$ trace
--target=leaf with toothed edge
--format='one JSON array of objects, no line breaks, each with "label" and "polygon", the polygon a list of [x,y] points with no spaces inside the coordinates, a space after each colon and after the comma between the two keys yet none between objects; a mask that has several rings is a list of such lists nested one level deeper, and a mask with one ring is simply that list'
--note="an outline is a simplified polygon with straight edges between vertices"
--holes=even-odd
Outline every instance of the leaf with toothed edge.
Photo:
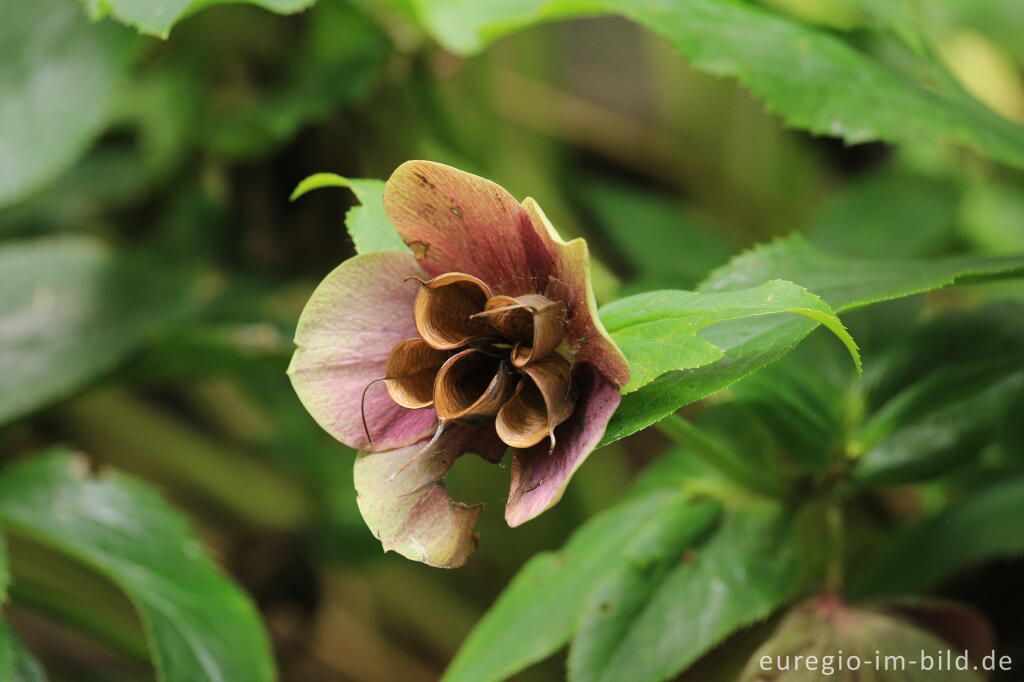
[{"label": "leaf with toothed edge", "polygon": [[[837,313],[880,302],[940,289],[954,284],[987,281],[1024,276],[1024,257],[993,257],[961,256],[932,260],[893,260],[856,258],[827,253],[811,245],[801,235],[795,234],[745,251],[713,272],[697,290],[702,293],[724,292],[747,289],[774,279],[786,279],[818,295]],[[763,367],[783,357],[816,328],[815,322],[784,316],[763,316],[722,322],[708,327],[701,336],[724,351],[722,358],[713,363],[692,369],[668,372],[636,391],[626,394],[606,430],[602,444],[611,443],[653,424],[681,407],[727,387]]]},{"label": "leaf with toothed edge", "polygon": [[675,48],[697,71],[735,78],[793,127],[841,138],[851,145],[876,140],[891,142],[957,142],[992,158],[1018,167],[1024,166],[1024,127],[1000,116],[966,93],[934,58],[907,53],[908,69],[884,62],[833,32],[806,25],[751,3],[723,0],[512,0],[497,2],[457,0],[414,0],[424,24],[448,49],[462,54],[475,53],[500,36],[536,22],[569,17],[618,14],[648,28]]},{"label": "leaf with toothed edge", "polygon": [[718,322],[783,313],[801,315],[822,324],[839,337],[849,351],[856,367],[860,371],[860,359],[856,344],[829,306],[812,293],[790,282],[774,280],[754,288],[720,293],[707,293],[680,291],[658,291],[635,295],[604,306],[600,312],[602,321],[630,362],[631,377],[623,392],[628,393],[642,387],[668,371],[694,368],[709,364],[721,358],[725,351],[698,335],[705,328]]}]

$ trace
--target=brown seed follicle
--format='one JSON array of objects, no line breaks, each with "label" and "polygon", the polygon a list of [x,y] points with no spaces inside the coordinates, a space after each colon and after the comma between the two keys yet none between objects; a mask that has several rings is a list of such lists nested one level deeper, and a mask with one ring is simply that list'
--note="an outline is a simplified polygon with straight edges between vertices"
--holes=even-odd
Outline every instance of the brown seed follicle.
[{"label": "brown seed follicle", "polygon": [[518,296],[493,295],[485,282],[465,273],[449,272],[425,281],[414,277],[421,287],[414,302],[414,323],[421,338],[399,342],[389,354],[386,381],[389,394],[396,403],[412,409],[434,407],[441,429],[453,422],[472,423],[491,419],[501,441],[514,448],[528,448],[549,437],[554,449],[554,428],[570,417],[576,405],[571,392],[571,363],[556,351],[564,340],[566,324],[565,305],[537,293]]},{"label": "brown seed follicle", "polygon": [[450,356],[449,352],[433,348],[424,339],[412,339],[401,342],[392,348],[386,364],[386,386],[390,396],[399,405],[413,409],[429,407],[433,404],[433,389],[434,379],[439,369]]},{"label": "brown seed follicle", "polygon": [[446,421],[492,416],[496,415],[515,389],[517,376],[508,370],[504,361],[473,349],[467,349],[452,356],[439,370],[434,382],[434,406],[439,418]]},{"label": "brown seed follicle", "polygon": [[528,364],[521,369],[523,376],[514,395],[503,405],[496,418],[496,429],[500,438],[512,447],[522,448],[531,447],[549,436],[552,450],[555,444],[554,428],[570,417],[575,407],[575,401],[571,394],[571,365],[560,355],[554,353],[537,362]]},{"label": "brown seed follicle", "polygon": [[442,350],[453,350],[466,345],[474,338],[486,336],[490,330],[485,321],[473,318],[473,314],[483,309],[491,295],[490,289],[481,280],[463,273],[446,273],[427,281],[420,281],[421,288],[415,300],[413,314],[416,328],[422,339],[434,348]]},{"label": "brown seed follicle", "polygon": [[483,312],[477,314],[473,317],[486,317],[497,331],[516,342],[510,355],[514,367],[521,368],[532,361],[541,360],[556,349],[564,339],[566,324],[564,306],[560,302],[551,300],[539,294],[529,294],[518,297],[496,296],[489,299]]}]

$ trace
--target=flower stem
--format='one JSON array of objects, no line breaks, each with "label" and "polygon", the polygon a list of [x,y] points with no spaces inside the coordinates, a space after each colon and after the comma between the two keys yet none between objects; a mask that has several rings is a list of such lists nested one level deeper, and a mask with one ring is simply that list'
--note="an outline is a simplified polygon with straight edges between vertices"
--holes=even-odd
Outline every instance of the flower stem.
[{"label": "flower stem", "polygon": [[741,489],[761,495],[780,496],[784,491],[776,482],[769,478],[759,476],[737,463],[718,442],[677,414],[670,414],[655,425],[657,428],[676,443],[684,447]]},{"label": "flower stem", "polygon": [[842,590],[844,579],[844,570],[843,566],[844,554],[844,544],[845,531],[841,500],[833,498],[829,501],[826,513],[826,521],[829,540],[829,555],[825,578],[826,582],[825,586],[827,591],[838,593]]}]

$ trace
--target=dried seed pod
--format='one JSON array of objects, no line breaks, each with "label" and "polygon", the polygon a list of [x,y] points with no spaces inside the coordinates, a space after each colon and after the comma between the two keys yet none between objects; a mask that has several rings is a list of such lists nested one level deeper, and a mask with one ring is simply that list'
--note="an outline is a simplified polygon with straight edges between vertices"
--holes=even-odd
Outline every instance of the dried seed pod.
[{"label": "dried seed pod", "polygon": [[433,390],[434,380],[439,369],[451,354],[442,350],[435,349],[421,339],[411,339],[396,344],[390,352],[386,366],[386,387],[392,399],[401,406],[411,408],[424,408],[433,404]]},{"label": "dried seed pod", "polygon": [[416,328],[422,338],[434,348],[452,350],[465,345],[472,338],[486,335],[490,331],[486,321],[473,317],[476,313],[481,312],[490,296],[490,289],[480,280],[467,274],[454,272],[440,275],[426,282],[421,282],[422,287],[415,300],[413,314]]},{"label": "dried seed pod", "polygon": [[530,294],[519,297],[494,296],[487,301],[485,310],[473,317],[485,317],[494,329],[515,342],[511,357],[514,366],[522,367],[531,362],[542,359],[558,347],[565,335],[565,320],[563,305],[538,294]]},{"label": "dried seed pod", "polygon": [[576,403],[570,394],[571,364],[559,354],[550,354],[541,360],[528,364],[520,370],[524,375],[511,398],[503,405],[497,416],[496,429],[500,439],[512,447],[525,448],[538,444],[546,436],[550,437],[552,449],[555,443],[554,428],[571,416]]},{"label": "dried seed pod", "polygon": [[434,385],[434,406],[439,418],[444,421],[495,415],[513,392],[518,376],[509,370],[505,361],[473,349],[468,349],[453,356],[440,367]]}]

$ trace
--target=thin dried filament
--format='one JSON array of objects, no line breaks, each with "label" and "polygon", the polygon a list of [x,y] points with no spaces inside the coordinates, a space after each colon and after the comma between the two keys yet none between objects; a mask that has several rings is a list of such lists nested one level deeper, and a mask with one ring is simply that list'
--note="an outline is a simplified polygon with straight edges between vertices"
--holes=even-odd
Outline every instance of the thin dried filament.
[{"label": "thin dried filament", "polygon": [[518,375],[508,370],[506,362],[470,348],[453,356],[439,369],[434,386],[434,407],[441,420],[450,420],[495,415],[514,390]]},{"label": "thin dried filament", "polygon": [[435,349],[421,339],[413,339],[400,342],[390,352],[386,367],[386,387],[393,400],[399,405],[409,408],[423,408],[433,404],[433,384],[438,371],[450,354],[444,351]]},{"label": "thin dried filament", "polygon": [[490,331],[486,321],[472,317],[476,313],[481,312],[490,296],[489,288],[479,279],[463,273],[446,273],[424,283],[414,303],[414,320],[419,335],[435,349],[455,349],[465,345],[472,338],[486,335]]},{"label": "thin dried filament", "polygon": [[518,299],[510,296],[498,295],[487,300],[484,312],[478,313],[475,317],[485,317],[498,332],[514,341],[531,342],[534,335],[533,311],[529,304],[522,300],[525,296]]},{"label": "thin dried filament", "polygon": [[571,369],[569,362],[557,354],[551,354],[543,359],[523,367],[521,371],[525,375],[513,395],[499,411],[496,421],[496,430],[502,441],[513,447],[526,448],[535,445],[548,436],[553,449],[555,443],[554,428],[570,417],[575,407],[575,402],[570,393]]},{"label": "thin dried filament", "polygon": [[542,359],[552,352],[561,342],[565,333],[565,323],[563,305],[538,294],[529,294],[520,297],[496,296],[488,300],[486,310],[478,316],[486,316],[492,327],[515,342],[511,357],[514,366],[522,367],[531,362]]}]

